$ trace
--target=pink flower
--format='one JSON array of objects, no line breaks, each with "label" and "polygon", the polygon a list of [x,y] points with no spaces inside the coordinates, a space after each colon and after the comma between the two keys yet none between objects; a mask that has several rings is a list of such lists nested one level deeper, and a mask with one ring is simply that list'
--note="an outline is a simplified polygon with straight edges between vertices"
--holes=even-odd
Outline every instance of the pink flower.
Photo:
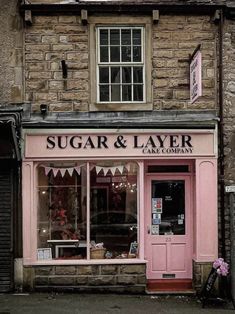
[{"label": "pink flower", "polygon": [[213,268],[216,269],[218,275],[225,276],[227,276],[229,271],[229,267],[228,263],[224,262],[224,259],[222,258],[220,258],[216,260],[213,264]]},{"label": "pink flower", "polygon": [[213,266],[214,269],[216,269],[222,265],[224,261],[224,259],[222,258],[218,258],[218,259],[214,261]]}]

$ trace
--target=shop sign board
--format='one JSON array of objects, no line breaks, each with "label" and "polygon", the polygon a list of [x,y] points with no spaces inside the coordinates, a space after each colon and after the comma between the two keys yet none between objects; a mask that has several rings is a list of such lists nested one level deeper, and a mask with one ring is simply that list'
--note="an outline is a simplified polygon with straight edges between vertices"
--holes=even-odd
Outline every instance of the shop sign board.
[{"label": "shop sign board", "polygon": [[110,134],[104,133],[94,133],[86,134],[78,130],[77,133],[69,134],[48,134],[44,135],[32,134],[27,134],[25,141],[26,145],[25,150],[25,158],[56,157],[101,157],[105,156],[114,157],[138,157],[175,156],[212,156],[216,154],[214,132],[202,133],[173,133],[161,132],[137,134],[117,133]]},{"label": "shop sign board", "polygon": [[191,61],[190,66],[190,99],[191,103],[194,103],[201,95],[202,97],[202,57],[200,49],[194,54],[194,55]]}]

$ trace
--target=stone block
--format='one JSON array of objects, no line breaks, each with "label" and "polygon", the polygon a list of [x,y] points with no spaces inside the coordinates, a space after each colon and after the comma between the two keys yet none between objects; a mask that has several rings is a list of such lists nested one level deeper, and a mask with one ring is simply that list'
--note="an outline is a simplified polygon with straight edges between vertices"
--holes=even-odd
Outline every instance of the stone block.
[{"label": "stone block", "polygon": [[25,37],[25,42],[28,43],[35,43],[33,44],[38,43],[40,43],[42,40],[42,36],[39,34],[29,34],[31,33],[27,34],[26,32]]},{"label": "stone block", "polygon": [[87,32],[87,28],[86,26],[76,25],[55,25],[54,29],[55,31],[55,33],[62,34],[74,34],[78,35],[78,33],[83,33],[83,34]]},{"label": "stone block", "polygon": [[118,266],[116,265],[101,265],[101,274],[104,275],[116,275],[118,272]]},{"label": "stone block", "polygon": [[66,16],[63,15],[59,16],[59,23],[65,23],[70,24],[77,23],[76,16]]},{"label": "stone block", "polygon": [[153,56],[156,58],[173,58],[174,52],[172,50],[162,49],[161,50],[157,49],[153,51]]},{"label": "stone block", "polygon": [[78,276],[80,277],[76,277],[76,284],[79,285],[87,285],[88,283],[88,277],[86,276]]},{"label": "stone block", "polygon": [[168,86],[168,80],[166,79],[154,79],[153,82],[153,86],[157,88],[166,87]]},{"label": "stone block", "polygon": [[51,266],[47,266],[49,267],[36,267],[35,270],[35,275],[37,276],[41,276],[52,275],[53,273],[53,267]]},{"label": "stone block", "polygon": [[35,92],[34,95],[34,99],[37,101],[57,101],[57,93],[53,92],[44,92],[46,93],[42,92],[41,93],[39,92]]},{"label": "stone block", "polygon": [[125,276],[117,276],[117,284],[124,285],[135,285],[137,283],[137,279],[136,276],[133,276],[127,275]]},{"label": "stone block", "polygon": [[26,81],[26,91],[29,90],[46,90],[47,88],[47,82],[44,80],[30,80]]},{"label": "stone block", "polygon": [[71,275],[76,273],[76,267],[74,266],[56,266],[55,269],[55,274],[58,275]]},{"label": "stone block", "polygon": [[77,52],[68,52],[67,55],[67,60],[81,62],[88,62],[88,53],[84,52],[83,53]]},{"label": "stone block", "polygon": [[189,100],[190,98],[190,94],[189,90],[176,90],[174,93],[175,98],[181,100]]},{"label": "stone block", "polygon": [[61,80],[62,81],[58,80],[53,80],[49,81],[49,89],[52,90],[63,90],[64,88],[64,82]]},{"label": "stone block", "polygon": [[187,104],[187,102],[179,101],[171,100],[173,101],[168,100],[170,101],[163,101],[162,104],[162,109],[170,110],[185,109]]},{"label": "stone block", "polygon": [[40,24],[44,25],[53,24],[53,25],[58,23],[58,16],[47,16],[37,15],[39,16],[34,16],[34,19],[33,24]]},{"label": "stone block", "polygon": [[46,44],[26,44],[25,47],[26,53],[30,51],[30,52],[34,53],[36,50],[36,52],[41,51],[48,51],[50,50],[50,46]]},{"label": "stone block", "polygon": [[97,265],[80,265],[82,266],[77,266],[77,274],[80,275],[97,275],[99,271],[99,266]]},{"label": "stone block", "polygon": [[68,67],[68,69],[73,70],[88,70],[88,63],[86,62],[79,62],[81,61],[75,62],[67,61],[66,63]]},{"label": "stone block", "polygon": [[44,43],[53,44],[58,43],[58,36],[54,35],[43,35],[42,38],[42,43]]},{"label": "stone block", "polygon": [[41,71],[39,72],[29,72],[29,76],[28,74],[29,79],[48,79],[52,78],[52,73],[50,71],[46,72],[45,71]]},{"label": "stone block", "polygon": [[120,268],[120,273],[123,274],[145,274],[145,270],[146,266],[141,264],[135,264],[133,265],[121,265]]},{"label": "stone block", "polygon": [[85,70],[80,70],[82,71],[73,71],[73,73],[72,78],[75,79],[87,79],[87,82],[89,77],[89,72]]},{"label": "stone block", "polygon": [[81,92],[64,92],[59,94],[59,99],[62,100],[66,101],[75,100],[75,101],[83,99],[84,101],[84,99],[88,99],[88,92],[84,92],[85,91]]},{"label": "stone block", "polygon": [[[53,74],[53,78],[56,80],[63,80],[63,75],[62,70],[60,71],[55,71]],[[72,77],[72,72],[70,71],[68,71],[67,75],[67,79],[73,78]]]},{"label": "stone block", "polygon": [[65,56],[64,52],[49,52],[45,54],[45,60],[48,61],[58,61],[60,62],[63,58],[64,60]]},{"label": "stone block", "polygon": [[89,103],[86,101],[74,101],[73,103],[73,107],[74,111],[88,111],[89,109]]},{"label": "stone block", "polygon": [[63,44],[68,43],[68,36],[64,35],[60,35],[62,36],[59,36],[59,42],[61,43],[65,43]]},{"label": "stone block", "polygon": [[26,65],[26,70],[29,71],[33,71],[31,72],[38,71],[43,71],[47,70],[47,64],[43,62],[28,62]]},{"label": "stone block", "polygon": [[52,50],[55,51],[66,51],[73,50],[74,48],[72,44],[56,44],[52,45]]},{"label": "stone block", "polygon": [[60,68],[60,63],[58,62],[51,62],[49,66],[50,70],[53,71],[58,71]]},{"label": "stone block", "polygon": [[137,284],[144,284],[144,286],[147,282],[147,280],[146,275],[138,275],[137,278]]},{"label": "stone block", "polygon": [[40,61],[44,60],[44,55],[41,51],[40,53],[26,53],[25,58],[26,62],[27,61],[31,60]]},{"label": "stone block", "polygon": [[86,80],[81,79],[77,80],[68,80],[67,85],[67,90],[84,90],[88,91],[88,86],[89,88],[88,81]]},{"label": "stone block", "polygon": [[69,103],[57,102],[53,104],[49,104],[49,111],[54,112],[68,112],[73,111],[73,107],[72,103]]},{"label": "stone block", "polygon": [[40,285],[43,286],[47,286],[49,282],[49,280],[47,276],[36,276],[34,282],[34,287],[36,284],[36,286]]},{"label": "stone block", "polygon": [[99,276],[90,276],[88,279],[88,281],[89,285],[96,286],[110,285],[114,285],[116,284],[116,280],[115,276],[106,275],[102,276],[101,275]]},{"label": "stone block", "polygon": [[74,285],[75,283],[75,277],[73,276],[50,276],[49,279],[49,285],[58,285],[65,286]]},{"label": "stone block", "polygon": [[68,42],[73,42],[77,43],[86,42],[88,43],[88,38],[87,34],[82,34],[80,35],[70,35],[66,36],[68,37]]},{"label": "stone block", "polygon": [[84,43],[76,43],[75,45],[75,49],[79,51],[86,51],[84,52],[88,51],[88,43],[86,42],[82,42]]}]

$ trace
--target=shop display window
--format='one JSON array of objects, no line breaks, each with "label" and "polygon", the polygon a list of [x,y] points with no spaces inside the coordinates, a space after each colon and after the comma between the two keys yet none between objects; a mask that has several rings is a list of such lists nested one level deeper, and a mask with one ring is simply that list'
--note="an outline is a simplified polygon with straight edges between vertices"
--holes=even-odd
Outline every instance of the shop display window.
[{"label": "shop display window", "polygon": [[[37,227],[37,246],[38,250],[37,255],[38,260],[57,259],[107,259],[134,258],[138,257],[138,234],[137,189],[138,167],[136,163],[132,162],[113,162],[103,162],[75,164],[76,163],[49,163],[38,166],[37,193],[38,204]],[[87,174],[87,169],[91,170]]]}]

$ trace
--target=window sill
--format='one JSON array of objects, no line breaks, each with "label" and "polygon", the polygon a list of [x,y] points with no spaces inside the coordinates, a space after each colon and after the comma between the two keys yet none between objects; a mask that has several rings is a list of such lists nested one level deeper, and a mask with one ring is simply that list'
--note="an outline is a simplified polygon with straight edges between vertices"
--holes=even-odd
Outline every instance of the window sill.
[{"label": "window sill", "polygon": [[38,266],[43,265],[41,266],[52,265],[84,265],[109,264],[146,264],[147,260],[140,259],[136,259],[132,258],[134,259],[103,259],[83,260],[56,260],[38,261],[34,261],[30,262],[28,259],[28,261],[24,261],[24,266]]},{"label": "window sill", "polygon": [[151,103],[91,103],[89,107],[89,110],[92,111],[149,111],[147,110],[152,111],[153,109],[153,104]]}]

